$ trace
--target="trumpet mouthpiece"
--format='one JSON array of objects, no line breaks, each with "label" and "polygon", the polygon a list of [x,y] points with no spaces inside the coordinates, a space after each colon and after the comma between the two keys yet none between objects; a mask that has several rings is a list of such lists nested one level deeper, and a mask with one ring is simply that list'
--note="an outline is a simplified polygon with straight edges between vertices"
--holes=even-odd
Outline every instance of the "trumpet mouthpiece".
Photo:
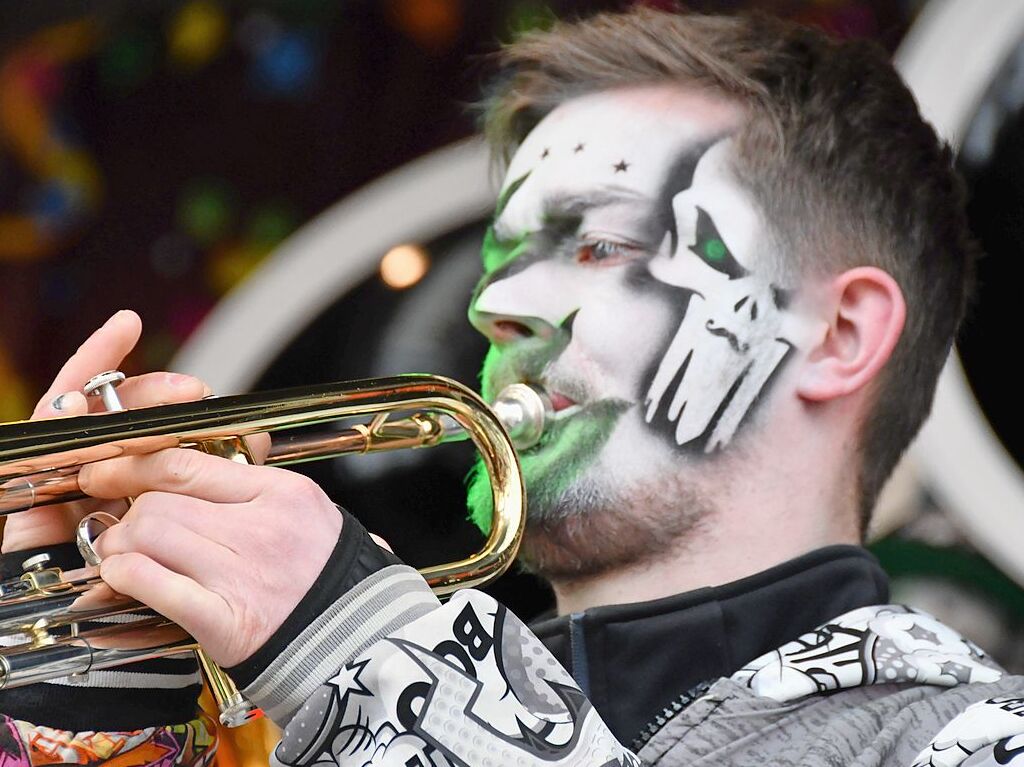
[{"label": "trumpet mouthpiece", "polygon": [[499,419],[505,427],[517,449],[523,450],[533,446],[540,440],[547,420],[553,411],[550,399],[542,389],[525,383],[514,383],[502,389],[493,403],[492,408]]}]

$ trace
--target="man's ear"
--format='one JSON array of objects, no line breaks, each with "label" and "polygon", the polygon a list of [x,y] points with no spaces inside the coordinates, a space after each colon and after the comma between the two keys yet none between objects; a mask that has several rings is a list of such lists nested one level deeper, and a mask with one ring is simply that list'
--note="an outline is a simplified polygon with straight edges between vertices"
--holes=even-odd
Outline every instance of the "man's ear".
[{"label": "man's ear", "polygon": [[873,380],[890,357],[904,327],[906,307],[902,291],[891,275],[877,267],[859,267],[842,273],[827,286],[824,307],[825,333],[808,352],[798,380],[797,393],[806,400],[823,402],[855,392]]}]

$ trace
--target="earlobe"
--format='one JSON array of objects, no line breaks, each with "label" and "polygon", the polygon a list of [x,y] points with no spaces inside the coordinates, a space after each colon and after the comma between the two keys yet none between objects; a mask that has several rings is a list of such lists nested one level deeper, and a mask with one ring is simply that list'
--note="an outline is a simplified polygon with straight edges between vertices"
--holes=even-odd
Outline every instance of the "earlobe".
[{"label": "earlobe", "polygon": [[805,355],[797,386],[797,394],[807,401],[824,402],[856,392],[874,380],[890,357],[903,329],[906,315],[906,306],[901,289],[891,275],[877,267],[858,267],[840,274],[828,286],[824,310],[825,330]]}]

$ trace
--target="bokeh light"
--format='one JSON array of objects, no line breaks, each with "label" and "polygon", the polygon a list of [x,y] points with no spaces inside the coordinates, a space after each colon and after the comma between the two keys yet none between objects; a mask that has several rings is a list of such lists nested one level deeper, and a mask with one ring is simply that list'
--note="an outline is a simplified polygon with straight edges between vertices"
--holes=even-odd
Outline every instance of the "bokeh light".
[{"label": "bokeh light", "polygon": [[388,287],[398,290],[406,289],[413,286],[423,278],[429,269],[430,265],[430,259],[425,249],[419,246],[410,244],[403,244],[394,247],[385,254],[380,263],[380,275],[382,280]]},{"label": "bokeh light", "polygon": [[198,69],[213,60],[219,52],[227,35],[228,21],[225,13],[218,5],[207,0],[193,0],[182,7],[172,23],[169,33],[169,55],[172,62],[184,69]]}]

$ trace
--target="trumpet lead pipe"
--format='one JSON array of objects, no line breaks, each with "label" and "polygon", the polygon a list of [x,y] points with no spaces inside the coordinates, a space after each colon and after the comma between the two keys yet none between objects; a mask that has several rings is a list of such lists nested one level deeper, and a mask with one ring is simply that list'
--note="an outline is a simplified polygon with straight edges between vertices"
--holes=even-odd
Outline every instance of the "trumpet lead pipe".
[{"label": "trumpet lead pipe", "polygon": [[[266,465],[283,466],[347,455],[435,445],[441,443],[463,441],[469,438],[463,426],[449,415],[423,410],[393,421],[382,413],[370,422],[318,434],[288,435],[273,433],[274,441]],[[62,455],[60,461],[52,460],[48,464],[36,459],[0,464],[0,471],[23,474],[0,482],[0,516],[57,503],[63,503],[84,498],[76,480],[81,464],[119,455],[141,454],[168,447],[191,446],[205,439],[224,438],[228,433],[214,429],[210,433],[196,434],[194,440],[171,439],[167,436],[149,433],[98,447],[92,452],[79,441],[71,455]],[[491,407],[516,447],[522,451],[539,441],[551,412],[550,400],[541,389],[526,384],[512,384],[501,391]],[[231,407],[231,402],[244,401],[250,394],[163,407],[154,410],[213,408],[213,403],[226,402],[230,412],[241,411],[251,417],[248,433],[256,433],[262,425],[272,430],[281,416],[275,413],[250,412],[241,407]],[[105,427],[103,420],[128,418],[131,413],[144,414],[145,409],[71,419],[85,424]],[[155,418],[153,430],[160,427]],[[4,444],[0,439],[0,454]]]}]

